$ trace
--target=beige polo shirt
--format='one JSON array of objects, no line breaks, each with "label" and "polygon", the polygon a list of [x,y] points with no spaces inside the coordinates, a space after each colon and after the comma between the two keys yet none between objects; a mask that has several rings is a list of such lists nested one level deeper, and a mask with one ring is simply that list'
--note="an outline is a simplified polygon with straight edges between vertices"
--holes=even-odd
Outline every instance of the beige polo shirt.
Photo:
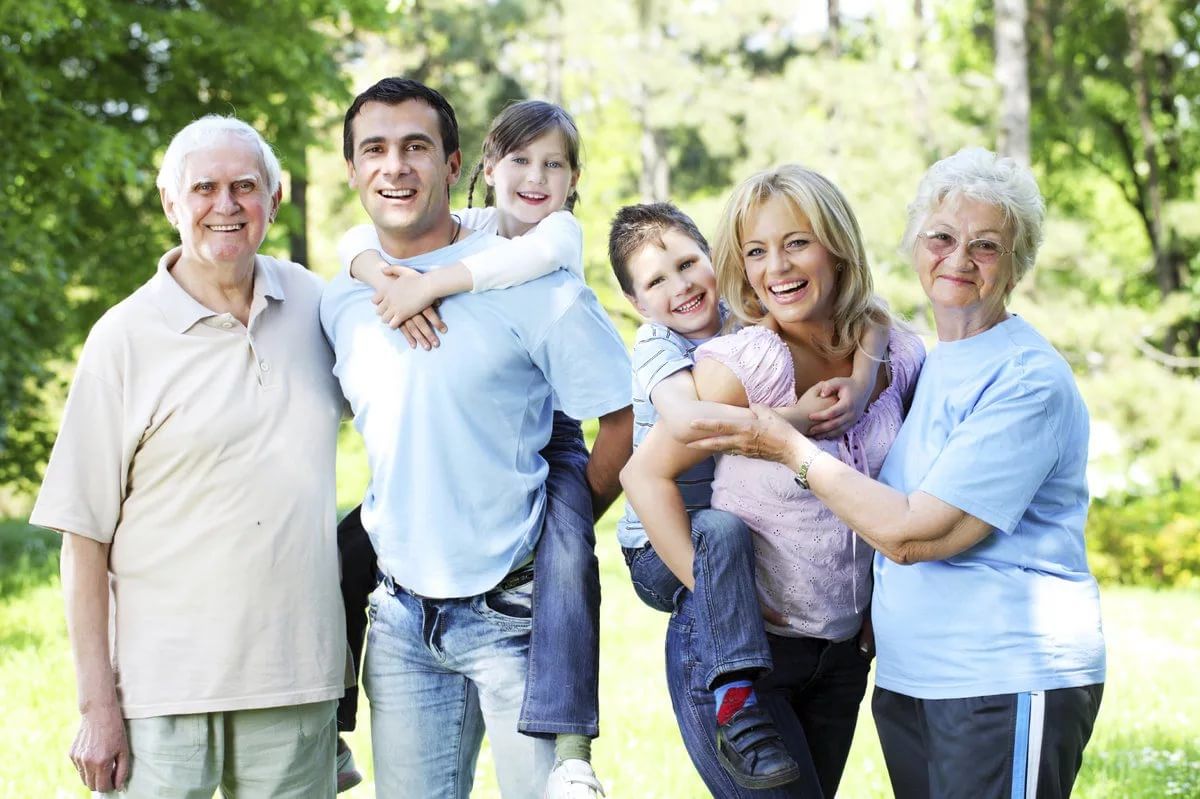
[{"label": "beige polo shirt", "polygon": [[342,696],[346,647],[336,547],[335,454],[342,399],[332,372],[332,356],[318,321],[322,281],[296,264],[257,256],[249,329],[231,315],[213,313],[186,293],[168,271],[178,251],[164,255],[153,278],[98,320],[85,342],[31,523],[111,543],[109,566],[113,620],[112,655],[123,712],[129,718],[292,705]]}]

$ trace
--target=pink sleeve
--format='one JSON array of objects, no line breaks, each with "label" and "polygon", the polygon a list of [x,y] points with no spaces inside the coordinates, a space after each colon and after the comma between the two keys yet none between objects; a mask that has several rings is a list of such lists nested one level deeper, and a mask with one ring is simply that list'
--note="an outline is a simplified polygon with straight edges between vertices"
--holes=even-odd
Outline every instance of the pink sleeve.
[{"label": "pink sleeve", "polygon": [[705,359],[713,359],[729,368],[741,382],[751,403],[777,407],[795,404],[794,367],[790,353],[780,338],[771,331],[761,327],[747,327],[735,333],[713,339],[696,350],[695,357],[697,363]]},{"label": "pink sleeve", "polygon": [[893,339],[891,346],[893,377],[902,396],[910,396],[920,373],[925,357],[925,349],[922,340],[916,335],[907,331],[895,330],[892,335]]}]

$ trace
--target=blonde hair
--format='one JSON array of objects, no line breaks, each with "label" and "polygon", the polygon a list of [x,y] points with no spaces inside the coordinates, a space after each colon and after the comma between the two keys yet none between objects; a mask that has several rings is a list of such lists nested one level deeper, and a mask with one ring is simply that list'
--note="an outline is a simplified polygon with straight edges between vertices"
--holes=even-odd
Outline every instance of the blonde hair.
[{"label": "blonde hair", "polygon": [[844,358],[854,353],[869,323],[891,324],[890,314],[881,300],[875,296],[872,276],[859,226],[847,199],[833,183],[819,173],[796,164],[787,164],[752,175],[736,187],[726,204],[717,228],[713,249],[713,259],[719,291],[731,310],[731,323],[735,319],[742,324],[758,324],[768,316],[749,282],[742,253],[742,237],[748,217],[762,204],[775,197],[784,198],[798,216],[806,217],[817,240],[837,259],[837,290],[832,317],[834,333],[831,342],[813,342],[814,349],[824,358]]}]

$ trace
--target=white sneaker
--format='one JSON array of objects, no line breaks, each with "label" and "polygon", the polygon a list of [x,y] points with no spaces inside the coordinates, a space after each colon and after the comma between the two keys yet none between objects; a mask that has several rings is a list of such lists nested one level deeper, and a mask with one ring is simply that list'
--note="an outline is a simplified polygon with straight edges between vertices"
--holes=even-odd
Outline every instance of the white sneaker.
[{"label": "white sneaker", "polygon": [[606,795],[590,763],[580,759],[568,759],[556,762],[547,782],[544,799],[600,799]]}]

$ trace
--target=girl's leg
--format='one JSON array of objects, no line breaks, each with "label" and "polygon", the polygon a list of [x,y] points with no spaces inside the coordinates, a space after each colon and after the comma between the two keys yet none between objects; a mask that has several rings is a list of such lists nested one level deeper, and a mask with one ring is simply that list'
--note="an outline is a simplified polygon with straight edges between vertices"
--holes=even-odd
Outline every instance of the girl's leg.
[{"label": "girl's leg", "polygon": [[[337,527],[337,538],[341,568],[341,588],[344,605],[348,644],[353,658],[356,681],[361,671],[361,659],[367,624],[367,598],[377,585],[376,554],[360,519],[361,505],[346,515]],[[354,731],[356,724],[358,689],[357,684],[347,690],[344,697],[338,702],[337,727],[339,732]]]},{"label": "girl's leg", "polygon": [[591,496],[586,478],[587,452],[579,423],[556,411],[552,439],[542,453],[548,462],[546,521],[536,550],[534,565],[533,618],[525,696],[518,727],[521,732],[534,735],[577,734],[595,738],[598,734],[598,683],[600,582],[593,526]]}]

